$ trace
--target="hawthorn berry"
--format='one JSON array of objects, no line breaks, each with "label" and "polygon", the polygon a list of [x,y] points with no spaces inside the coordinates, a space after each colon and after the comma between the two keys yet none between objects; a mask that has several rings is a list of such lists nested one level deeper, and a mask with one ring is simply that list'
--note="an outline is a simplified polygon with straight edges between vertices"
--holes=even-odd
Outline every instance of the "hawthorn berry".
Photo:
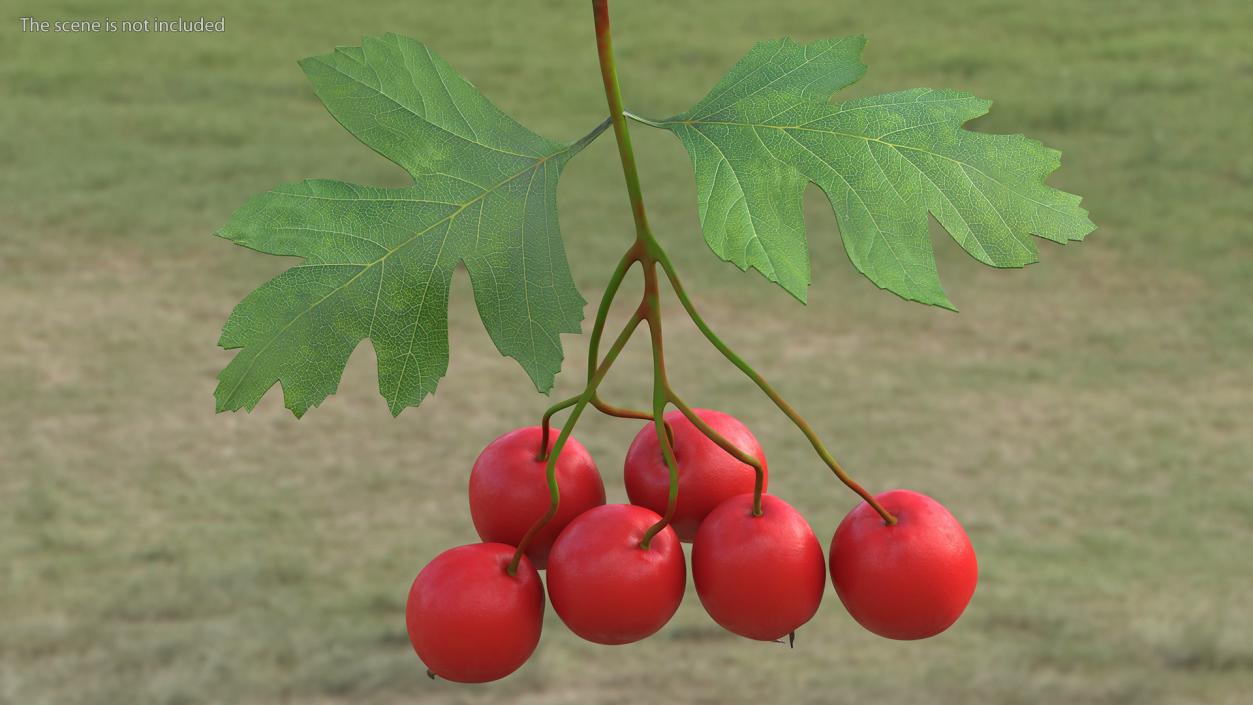
[{"label": "hawthorn berry", "polygon": [[[756,472],[752,467],[739,461],[706,436],[680,411],[674,410],[664,415],[673,433],[672,446],[679,470],[679,491],[672,524],[681,541],[692,542],[702,520],[722,502],[734,496],[755,490]],[[639,432],[629,447],[624,468],[624,482],[631,502],[660,514],[666,511],[670,485],[669,471],[654,426],[649,424]],[[763,491],[768,481],[765,455],[755,437],[742,423],[732,416],[715,410],[695,409],[697,416],[732,444],[758,460],[766,476]]]},{"label": "hawthorn berry", "polygon": [[650,510],[630,504],[606,504],[583,513],[567,526],[556,539],[550,552],[547,577],[549,597],[557,614],[572,631],[584,639],[601,644],[624,644],[640,640],[656,632],[670,620],[680,604],[686,586],[686,567],[681,545],[673,529],[669,525],[652,537],[647,549],[640,546],[645,533],[662,518]]},{"label": "hawthorn berry", "polygon": [[[549,510],[551,500],[546,478],[547,460],[539,460],[542,429],[538,425],[514,430],[500,436],[485,447],[474,463],[469,480],[469,500],[471,517],[480,538],[487,542],[498,542],[517,546],[531,526]],[[536,569],[544,569],[552,542],[569,522],[586,510],[605,503],[605,491],[603,481],[592,458],[584,446],[572,436],[566,440],[555,467],[560,499],[557,512],[534,536],[524,551]],[[544,457],[552,451],[560,429],[551,428]]]},{"label": "hawthorn berry", "polygon": [[826,569],[822,546],[804,517],[784,500],[771,495],[762,495],[762,515],[753,517],[753,493],[727,499],[704,519],[692,547],[692,567],[695,586],[702,604],[713,619],[727,630],[752,639],[775,640],[793,631],[810,620],[819,608],[825,586]]},{"label": "hawthorn berry", "polygon": [[406,607],[406,622],[409,638],[418,656],[431,672],[447,680],[468,683],[486,682],[503,678],[519,668],[533,652],[540,638],[545,602],[543,586],[537,571],[525,556],[521,558],[515,575],[508,575],[507,568],[515,552],[515,547],[499,543],[481,543],[461,546],[444,551],[422,569],[412,584]]},{"label": "hawthorn berry", "polygon": [[976,557],[965,530],[947,509],[934,499],[916,492],[898,489],[875,495],[876,500],[898,520],[890,526],[868,503],[861,503],[842,520],[832,539],[829,558],[832,583],[850,614],[865,628],[884,637],[905,640],[923,639],[941,633],[954,623],[963,612],[975,591],[978,573]]}]

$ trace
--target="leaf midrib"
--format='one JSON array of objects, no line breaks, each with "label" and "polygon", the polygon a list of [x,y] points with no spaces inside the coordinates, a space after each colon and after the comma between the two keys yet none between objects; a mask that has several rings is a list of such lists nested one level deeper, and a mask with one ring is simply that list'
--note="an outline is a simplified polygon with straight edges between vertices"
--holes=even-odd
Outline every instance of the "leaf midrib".
[{"label": "leaf midrib", "polygon": [[758,128],[766,128],[784,131],[794,130],[859,139],[869,142],[877,142],[897,150],[910,150],[936,157],[973,170],[1016,196],[1054,212],[1068,219],[1077,220],[1079,216],[1065,212],[1050,204],[1044,203],[1030,197],[1001,182],[977,167],[968,163],[933,151],[892,142],[878,138],[833,130],[791,125],[777,125],[766,123],[756,123],[736,121],[715,121],[695,119],[662,121],[656,124],[662,126],[681,124],[699,130],[699,125],[722,125],[753,129]]}]

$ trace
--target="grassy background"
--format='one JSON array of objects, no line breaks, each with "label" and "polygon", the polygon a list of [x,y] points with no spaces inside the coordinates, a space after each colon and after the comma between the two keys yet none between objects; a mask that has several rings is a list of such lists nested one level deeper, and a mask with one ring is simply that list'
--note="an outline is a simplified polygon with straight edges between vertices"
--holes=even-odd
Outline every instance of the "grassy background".
[{"label": "grassy background", "polygon": [[[252,415],[213,415],[215,375],[231,356],[214,346],[221,323],[241,296],[288,265],[209,236],[247,196],[281,182],[316,176],[398,186],[404,175],[340,129],[318,104],[294,60],[389,30],[426,40],[511,115],[551,138],[575,138],[604,115],[586,1],[532,2],[41,2],[0,0],[0,653],[0,704],[200,704],[759,702],[1098,703],[1249,703],[1253,692],[1253,432],[1253,197],[1253,57],[1253,5],[1246,2],[820,2],[620,3],[614,20],[627,105],[646,115],[674,114],[698,98],[756,39],[867,33],[870,71],[851,96],[923,85],[967,90],[998,101],[977,129],[1026,133],[1064,151],[1064,167],[1050,183],[1081,194],[1100,228],[1082,245],[1041,245],[1043,263],[1018,272],[982,268],[936,230],[941,272],[961,315],[902,302],[858,277],[842,254],[831,209],[815,191],[806,200],[815,276],[810,306],[711,257],[698,234],[689,164],[671,135],[635,128],[651,217],[711,323],[807,415],[843,462],[872,488],[911,487],[941,498],[966,524],[981,558],[981,585],[965,618],[939,639],[892,643],[860,630],[832,593],[793,649],[735,639],[712,624],[691,592],[672,624],[650,641],[613,649],[581,643],[550,613],[540,650],[518,675],[482,688],[427,681],[404,637],[403,602],[411,578],[438,550],[475,539],[465,506],[465,477],[478,450],[500,432],[535,421],[544,404],[512,361],[499,358],[476,318],[464,274],[453,287],[452,367],[437,396],[393,421],[375,390],[370,346],[357,350],[337,397],[296,423],[273,392]],[[853,502],[781,416],[679,317],[668,318],[673,379],[689,401],[738,414],[756,431],[772,461],[771,489],[801,508],[824,542]],[[570,166],[560,192],[562,224],[577,281],[590,300],[631,235],[612,142],[602,138]],[[224,35],[23,35],[16,18],[33,12],[44,18],[226,16]],[[621,458],[637,424],[590,416],[579,428],[618,502]],[[647,398],[647,350],[633,344],[606,386],[607,398],[639,404]],[[577,390],[584,340],[570,336],[560,394]]]}]

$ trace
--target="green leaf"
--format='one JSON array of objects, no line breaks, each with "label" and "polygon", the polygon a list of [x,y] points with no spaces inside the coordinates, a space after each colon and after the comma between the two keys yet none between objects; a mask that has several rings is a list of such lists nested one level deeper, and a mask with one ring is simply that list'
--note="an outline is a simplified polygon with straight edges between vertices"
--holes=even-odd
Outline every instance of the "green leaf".
[{"label": "green leaf", "polygon": [[336,391],[346,360],[361,340],[369,338],[377,354],[379,389],[394,416],[434,391],[448,364],[447,306],[451,279],[457,262],[466,263],[480,317],[500,352],[518,360],[540,391],[548,392],[563,359],[559,334],[579,332],[584,304],[572,281],[558,228],[556,190],[561,167],[605,127],[572,144],[558,144],[537,136],[504,114],[427,47],[411,39],[387,35],[300,62],[332,116],[364,143],[408,171],[414,185],[392,190],[319,179],[281,186],[250,199],[217,234],[246,247],[270,254],[298,256],[305,260],[252,292],[233,311],[218,342],[224,348],[241,350],[219,375],[217,410],[252,409],[276,381],[282,384],[286,405],[298,417]]},{"label": "green leaf", "polygon": [[662,121],[640,120],[677,134],[691,157],[698,187],[699,213],[706,241],[717,255],[743,269],[755,268],[803,302],[811,278],[802,211],[802,193],[810,181],[822,188],[836,213],[845,248],[852,263],[874,283],[907,299],[954,309],[940,283],[926,216],[930,212],[966,251],[980,261],[995,267],[1020,267],[1038,259],[1032,234],[1062,243],[1081,239],[1094,228],[1078,197],[1043,185],[1044,178],[1059,166],[1061,154],[1021,135],[993,135],[961,130],[963,123],[986,113],[990,103],[961,92],[915,89],[831,104],[829,94],[858,80],[866,68],[858,61],[864,38],[851,37],[802,45],[787,39],[758,44],[692,109]]}]

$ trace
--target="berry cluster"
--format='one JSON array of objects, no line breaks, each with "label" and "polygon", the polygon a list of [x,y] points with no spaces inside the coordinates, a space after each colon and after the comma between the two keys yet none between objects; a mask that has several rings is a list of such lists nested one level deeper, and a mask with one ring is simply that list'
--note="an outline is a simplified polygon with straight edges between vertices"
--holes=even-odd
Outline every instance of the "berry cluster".
[{"label": "berry cluster", "polygon": [[943,632],[960,616],[976,588],[977,562],[965,530],[943,506],[925,495],[905,490],[888,491],[874,498],[895,520],[889,524],[869,503],[860,503],[836,528],[827,558],[807,520],[784,500],[764,492],[767,478],[764,452],[749,430],[732,415],[696,408],[698,419],[760,463],[758,468],[737,460],[677,410],[664,415],[668,444],[679,471],[675,483],[653,423],[641,430],[627,451],[624,478],[630,504],[606,504],[603,480],[587,449],[570,436],[555,461],[556,503],[544,478],[554,443],[550,430],[539,426],[517,429],[496,439],[481,452],[470,473],[469,498],[472,520],[483,542],[447,549],[421,570],[409,593],[405,618],[411,643],[431,675],[458,682],[485,682],[508,676],[527,660],[539,642],[546,600],[539,570],[547,570],[547,595],[560,619],[581,638],[606,645],[638,641],[660,630],[677,611],[686,587],[687,569],[681,543],[691,543],[692,576],[702,605],[718,625],[746,638],[776,641],[812,619],[822,599],[828,564],[835,590],[853,618],[870,631],[892,639],[921,639]]}]

